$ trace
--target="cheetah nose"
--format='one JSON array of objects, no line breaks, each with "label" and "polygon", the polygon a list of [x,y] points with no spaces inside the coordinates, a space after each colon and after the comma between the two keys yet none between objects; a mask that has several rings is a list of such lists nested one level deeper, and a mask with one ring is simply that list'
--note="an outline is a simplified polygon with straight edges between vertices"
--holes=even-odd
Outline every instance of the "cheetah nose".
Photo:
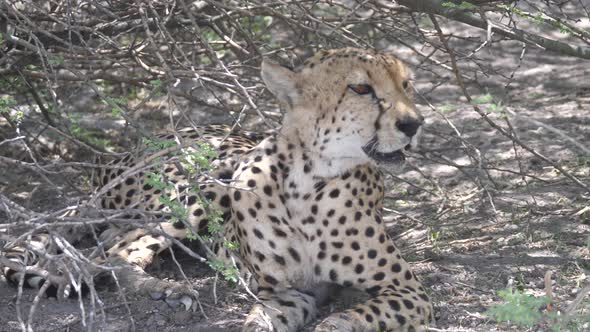
[{"label": "cheetah nose", "polygon": [[413,137],[416,133],[419,127],[423,124],[424,120],[422,116],[414,117],[406,116],[396,122],[396,127],[402,132],[409,137]]}]

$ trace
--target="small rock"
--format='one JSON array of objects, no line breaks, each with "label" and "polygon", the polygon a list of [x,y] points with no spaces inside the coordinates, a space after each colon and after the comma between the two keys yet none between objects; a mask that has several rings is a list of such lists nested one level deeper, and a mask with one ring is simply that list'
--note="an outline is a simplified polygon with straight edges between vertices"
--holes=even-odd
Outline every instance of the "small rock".
[{"label": "small rock", "polygon": [[505,227],[509,230],[519,230],[520,226],[519,226],[515,224],[510,224]]},{"label": "small rock", "polygon": [[187,324],[190,320],[192,316],[192,312],[182,310],[184,311],[178,311],[173,314],[173,319],[175,323],[180,324]]}]

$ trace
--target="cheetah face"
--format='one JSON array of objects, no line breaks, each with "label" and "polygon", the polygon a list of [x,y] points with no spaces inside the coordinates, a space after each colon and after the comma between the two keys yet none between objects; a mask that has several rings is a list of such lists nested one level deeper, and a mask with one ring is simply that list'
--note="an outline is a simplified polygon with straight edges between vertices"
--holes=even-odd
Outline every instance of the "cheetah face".
[{"label": "cheetah face", "polygon": [[302,140],[308,141],[312,149],[321,158],[336,162],[340,161],[344,168],[372,161],[382,164],[400,163],[405,159],[403,151],[416,145],[423,119],[412,101],[409,69],[393,55],[367,50],[347,48],[320,52],[306,61],[303,66],[293,71],[268,62],[263,63],[262,76],[267,86],[287,108],[287,114],[283,126],[297,131]]}]

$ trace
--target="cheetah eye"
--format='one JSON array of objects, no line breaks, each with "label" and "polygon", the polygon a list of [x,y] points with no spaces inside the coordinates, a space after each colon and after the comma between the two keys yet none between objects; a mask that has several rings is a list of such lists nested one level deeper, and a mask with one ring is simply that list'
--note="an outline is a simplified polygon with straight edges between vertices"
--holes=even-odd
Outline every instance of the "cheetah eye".
[{"label": "cheetah eye", "polygon": [[403,89],[406,90],[409,86],[409,81],[406,80],[402,82]]},{"label": "cheetah eye", "polygon": [[366,84],[354,84],[347,86],[356,93],[360,95],[365,95],[374,93],[374,91],[372,87],[370,85]]}]

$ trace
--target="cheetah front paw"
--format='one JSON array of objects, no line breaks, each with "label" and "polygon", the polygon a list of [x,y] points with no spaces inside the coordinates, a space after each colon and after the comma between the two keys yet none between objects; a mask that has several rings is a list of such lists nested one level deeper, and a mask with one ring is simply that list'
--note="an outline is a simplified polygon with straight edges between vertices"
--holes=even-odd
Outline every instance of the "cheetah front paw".
[{"label": "cheetah front paw", "polygon": [[314,330],[314,332],[355,332],[366,331],[363,329],[355,329],[351,317],[344,313],[340,313],[338,314],[334,314],[328,317],[321,322]]},{"label": "cheetah front paw", "polygon": [[275,330],[272,324],[272,320],[270,316],[258,305],[251,310],[245,322],[242,331],[245,332],[274,332]]},{"label": "cheetah front paw", "polygon": [[163,301],[167,304],[173,309],[177,309],[183,305],[185,310],[187,311],[196,309],[195,304],[198,297],[198,293],[190,287],[182,285],[176,285],[171,288],[166,289],[162,291],[158,290],[149,292],[149,296],[154,300],[159,300]]},{"label": "cheetah front paw", "polygon": [[137,268],[126,269],[117,272],[119,283],[123,288],[132,293],[147,295],[155,300],[161,300],[168,304],[171,308],[176,309],[182,306],[187,310],[195,310],[199,293],[189,285],[173,281],[162,280],[148,275],[144,271]]}]

